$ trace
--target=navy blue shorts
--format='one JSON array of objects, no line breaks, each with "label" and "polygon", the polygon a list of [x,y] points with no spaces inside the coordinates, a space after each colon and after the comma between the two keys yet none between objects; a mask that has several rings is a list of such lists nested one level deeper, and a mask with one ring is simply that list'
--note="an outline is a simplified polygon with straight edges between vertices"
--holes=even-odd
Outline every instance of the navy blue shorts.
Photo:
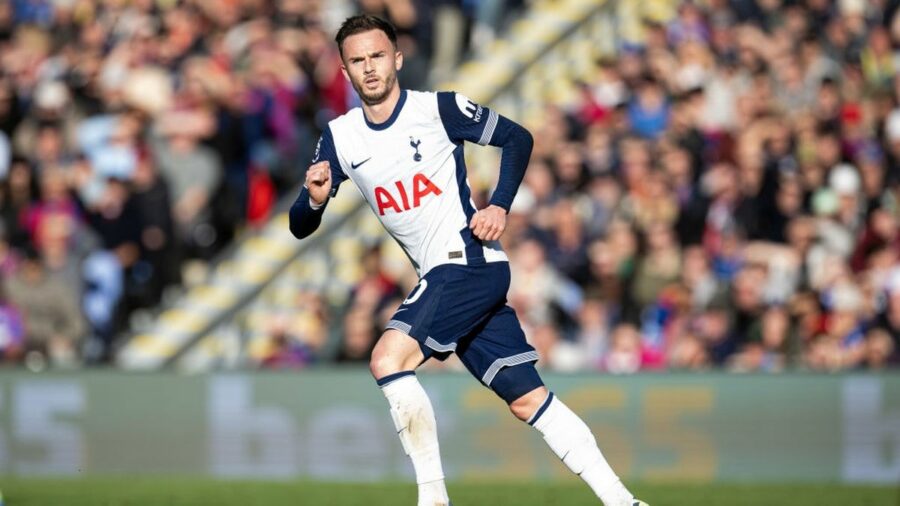
[{"label": "navy blue shorts", "polygon": [[469,371],[488,387],[497,373],[504,367],[537,361],[538,357],[534,348],[526,342],[524,333],[513,309],[505,304],[510,281],[509,262],[491,262],[478,265],[445,264],[436,267],[426,274],[403,302],[387,325],[387,329],[396,329],[416,339],[426,358],[433,357],[443,361],[452,353],[456,353]]}]

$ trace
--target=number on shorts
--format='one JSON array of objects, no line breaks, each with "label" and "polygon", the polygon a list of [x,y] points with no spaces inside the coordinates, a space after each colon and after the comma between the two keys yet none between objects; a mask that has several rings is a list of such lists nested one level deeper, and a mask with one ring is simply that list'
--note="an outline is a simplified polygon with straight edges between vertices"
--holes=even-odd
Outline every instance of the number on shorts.
[{"label": "number on shorts", "polygon": [[417,285],[412,294],[402,302],[403,305],[411,304],[416,302],[427,288],[427,280],[422,279]]}]

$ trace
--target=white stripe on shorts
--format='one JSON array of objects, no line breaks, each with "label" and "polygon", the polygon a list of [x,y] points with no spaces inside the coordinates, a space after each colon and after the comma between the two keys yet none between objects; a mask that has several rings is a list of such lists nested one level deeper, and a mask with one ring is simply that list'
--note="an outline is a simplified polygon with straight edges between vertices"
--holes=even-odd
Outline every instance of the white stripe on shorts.
[{"label": "white stripe on shorts", "polygon": [[498,372],[504,367],[514,366],[524,363],[538,360],[538,356],[536,351],[530,351],[515,355],[495,360],[488,369],[482,378],[482,381],[485,385],[490,386],[490,384]]}]

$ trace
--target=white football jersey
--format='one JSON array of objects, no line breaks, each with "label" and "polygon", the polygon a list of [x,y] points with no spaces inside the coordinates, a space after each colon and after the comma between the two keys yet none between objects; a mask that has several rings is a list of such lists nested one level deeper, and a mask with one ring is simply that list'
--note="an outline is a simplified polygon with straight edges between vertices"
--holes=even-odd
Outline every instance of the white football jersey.
[{"label": "white football jersey", "polygon": [[398,103],[390,118],[382,124],[370,124],[359,107],[331,121],[319,141],[314,162],[329,160],[332,173],[332,197],[342,181],[350,178],[386,229],[408,255],[420,278],[439,264],[475,264],[508,260],[498,241],[481,241],[473,235],[468,225],[476,209],[472,201],[463,154],[463,144],[466,140],[485,145],[490,142],[498,121],[497,113],[474,103],[462,95],[450,92],[421,92],[402,90]]}]

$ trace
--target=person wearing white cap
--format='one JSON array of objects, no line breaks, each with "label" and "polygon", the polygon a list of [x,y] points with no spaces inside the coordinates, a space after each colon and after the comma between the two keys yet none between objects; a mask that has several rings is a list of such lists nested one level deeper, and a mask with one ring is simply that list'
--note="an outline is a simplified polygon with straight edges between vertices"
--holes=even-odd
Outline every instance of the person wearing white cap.
[{"label": "person wearing white cap", "polygon": [[887,173],[896,172],[900,164],[900,108],[892,110],[885,119],[883,131],[884,141],[884,146],[886,150],[887,160]]},{"label": "person wearing white cap", "polygon": [[894,267],[885,277],[883,284],[884,302],[883,307],[873,322],[873,327],[887,332],[892,341],[892,355],[887,359],[895,363],[900,363],[900,267]]},{"label": "person wearing white cap", "polygon": [[66,85],[59,81],[44,81],[36,87],[32,97],[33,102],[30,114],[17,126],[13,139],[14,151],[23,155],[31,160],[35,160],[38,151],[37,140],[42,126],[48,124],[56,124],[63,135],[63,151],[70,151],[76,146],[77,132],[77,126],[81,119],[72,104],[71,95]]},{"label": "person wearing white cap", "polygon": [[863,295],[856,286],[851,283],[841,283],[832,287],[827,294],[830,300],[830,315],[827,321],[827,334],[839,344],[842,367],[850,369],[862,361],[865,350],[864,336],[861,315],[864,304]]},{"label": "person wearing white cap", "polygon": [[900,142],[900,109],[894,109],[886,116],[884,130],[886,139],[891,145]]},{"label": "person wearing white cap", "polygon": [[5,180],[9,171],[12,155],[11,147],[9,139],[4,132],[0,131],[0,180]]},{"label": "person wearing white cap", "polygon": [[829,187],[837,197],[838,205],[836,216],[837,220],[853,234],[860,226],[862,221],[861,188],[861,178],[858,171],[852,164],[842,163],[833,167],[828,178]]}]

